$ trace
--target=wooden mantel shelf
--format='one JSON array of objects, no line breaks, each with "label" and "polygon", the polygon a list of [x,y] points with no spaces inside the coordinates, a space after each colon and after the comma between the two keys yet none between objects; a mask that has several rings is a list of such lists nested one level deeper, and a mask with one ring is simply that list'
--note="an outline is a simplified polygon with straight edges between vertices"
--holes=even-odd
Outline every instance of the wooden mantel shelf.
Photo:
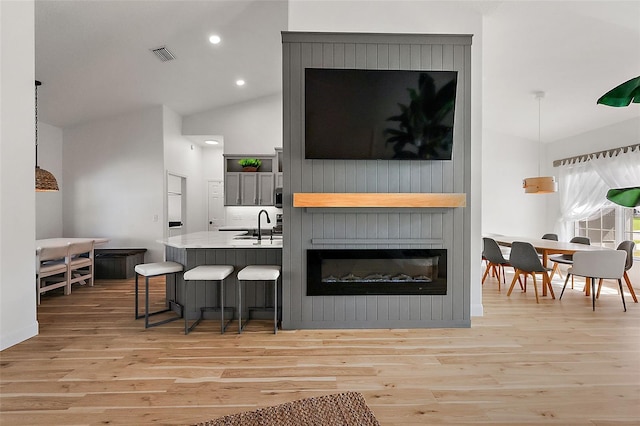
[{"label": "wooden mantel shelf", "polygon": [[446,207],[453,208],[466,206],[466,194],[462,193],[293,193],[293,207],[300,207],[378,207],[407,208],[423,207],[428,208],[439,208]]}]

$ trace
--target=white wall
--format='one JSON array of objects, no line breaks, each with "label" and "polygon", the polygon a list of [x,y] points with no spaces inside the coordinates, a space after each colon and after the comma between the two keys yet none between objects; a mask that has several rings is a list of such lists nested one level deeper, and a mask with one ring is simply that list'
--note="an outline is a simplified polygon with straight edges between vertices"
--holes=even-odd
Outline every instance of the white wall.
[{"label": "white wall", "polygon": [[482,157],[482,233],[490,233],[534,237],[553,231],[553,226],[546,227],[545,220],[547,209],[552,201],[558,198],[558,194],[525,194],[522,185],[523,178],[538,176],[538,159],[543,148],[536,142],[484,129]]},{"label": "white wall", "polygon": [[[60,190],[56,192],[36,192],[36,239],[63,237],[62,206],[62,201],[64,188],[62,162],[63,132],[61,128],[39,121],[38,126],[38,163],[40,167],[52,173],[55,177],[58,183]],[[42,96],[44,85],[39,87],[39,98],[43,97]]]},{"label": "white wall", "polygon": [[[640,143],[640,112],[638,117],[630,120],[623,121],[619,123],[601,128],[547,144],[547,153],[550,163],[556,160],[573,156],[595,152]],[[638,108],[633,103],[628,108]]]},{"label": "white wall", "polygon": [[0,1],[0,296],[0,351],[36,335],[39,331],[36,316],[35,269],[35,175],[34,82],[35,78],[34,49],[34,1]]},{"label": "white wall", "polygon": [[274,154],[273,148],[282,146],[282,93],[276,94],[188,116],[183,118],[183,135],[224,135],[224,154],[246,154],[250,155],[263,154]]},{"label": "white wall", "polygon": [[[471,245],[469,249],[469,256],[478,257],[481,252],[481,189],[482,173],[481,166],[482,132],[482,17],[478,9],[471,7],[462,7],[458,2],[428,1],[399,2],[390,0],[370,2],[354,1],[337,1],[333,2],[290,0],[289,7],[289,31],[296,31],[402,33],[441,34],[473,34],[472,57],[472,105],[471,130],[472,148],[471,169],[472,189],[467,207],[471,215]],[[471,278],[471,316],[482,315],[481,263],[472,265]]]},{"label": "white wall", "polygon": [[217,147],[206,147],[202,149],[202,156],[203,172],[205,180],[224,180],[224,164],[223,153],[224,147]]},{"label": "white wall", "polygon": [[65,189],[63,196],[63,226],[65,236],[93,236],[110,238],[110,243],[103,247],[147,247],[146,261],[161,261],[164,257],[164,246],[156,241],[163,238],[165,218],[165,171],[163,155],[163,108],[158,106],[77,126],[64,130],[63,160]]},{"label": "white wall", "polygon": [[[204,179],[202,156],[203,158],[203,148],[182,136],[182,117],[165,106],[163,106],[163,124],[165,168],[167,172],[186,178],[186,203],[187,215],[183,233],[203,231],[207,229],[206,218],[206,183]],[[167,230],[165,225],[165,235]]]},{"label": "white wall", "polygon": [[[224,148],[204,148],[202,157],[204,180],[224,180],[224,163],[223,154],[270,155],[275,155],[275,147],[282,147],[282,93],[211,110],[185,117],[183,121],[183,135],[195,135],[212,134],[224,136]],[[267,229],[275,225],[275,213],[282,213],[282,209],[269,206],[264,207],[238,206],[236,207],[225,207],[225,226],[248,227],[257,227],[257,214],[263,208],[267,210],[272,220],[271,224],[262,223]],[[205,193],[205,212],[207,207]]]}]

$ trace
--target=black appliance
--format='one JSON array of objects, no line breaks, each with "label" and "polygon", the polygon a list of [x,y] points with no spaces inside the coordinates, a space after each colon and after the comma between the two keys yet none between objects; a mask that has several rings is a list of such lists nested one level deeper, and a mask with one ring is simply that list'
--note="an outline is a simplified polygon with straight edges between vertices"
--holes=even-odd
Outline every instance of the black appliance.
[{"label": "black appliance", "polygon": [[274,195],[274,206],[278,208],[282,208],[282,195],[283,189],[281,188],[275,188]]}]

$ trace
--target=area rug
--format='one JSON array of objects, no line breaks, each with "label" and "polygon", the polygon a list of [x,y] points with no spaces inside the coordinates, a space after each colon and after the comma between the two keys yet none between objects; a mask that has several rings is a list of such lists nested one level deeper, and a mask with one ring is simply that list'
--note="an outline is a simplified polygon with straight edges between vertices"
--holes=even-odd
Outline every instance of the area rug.
[{"label": "area rug", "polygon": [[346,392],[344,393],[307,398],[286,403],[279,405],[226,416],[201,423],[196,426],[307,426],[315,425],[320,426],[330,425],[335,426],[379,426],[379,423],[367,405],[362,394],[355,392]]}]

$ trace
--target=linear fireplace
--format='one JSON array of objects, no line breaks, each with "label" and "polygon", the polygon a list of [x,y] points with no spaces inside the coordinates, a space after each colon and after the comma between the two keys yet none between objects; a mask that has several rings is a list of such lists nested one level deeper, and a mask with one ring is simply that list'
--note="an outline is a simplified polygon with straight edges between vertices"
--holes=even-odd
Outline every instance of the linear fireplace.
[{"label": "linear fireplace", "polygon": [[309,249],[307,253],[307,296],[334,295],[446,295],[447,285],[447,249],[369,249],[329,250]]}]

